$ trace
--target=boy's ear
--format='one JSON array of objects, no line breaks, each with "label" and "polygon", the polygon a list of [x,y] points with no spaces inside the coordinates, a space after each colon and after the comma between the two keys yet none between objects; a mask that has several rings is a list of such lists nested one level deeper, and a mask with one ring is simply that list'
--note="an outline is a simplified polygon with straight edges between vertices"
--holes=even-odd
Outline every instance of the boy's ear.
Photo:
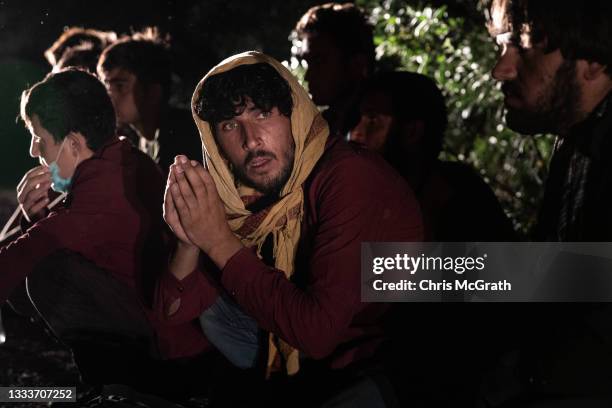
[{"label": "boy's ear", "polygon": [[71,150],[76,152],[81,153],[87,148],[87,142],[84,136],[79,132],[71,132],[65,137],[69,140],[66,143],[68,144]]}]

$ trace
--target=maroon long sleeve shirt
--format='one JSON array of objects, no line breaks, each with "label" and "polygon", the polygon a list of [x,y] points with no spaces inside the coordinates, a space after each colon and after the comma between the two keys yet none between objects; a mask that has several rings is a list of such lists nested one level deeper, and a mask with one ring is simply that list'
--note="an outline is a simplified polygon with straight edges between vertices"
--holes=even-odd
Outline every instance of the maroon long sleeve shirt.
[{"label": "maroon long sleeve shirt", "polygon": [[[147,297],[145,292],[148,285],[152,288],[159,275],[158,271],[163,271],[167,260],[163,239],[165,225],[162,216],[164,180],[161,172],[152,160],[125,141],[113,139],[96,152],[92,157],[79,164],[75,172],[70,192],[64,205],[36,223],[14,242],[0,248],[0,304],[4,303],[16,286],[25,279],[36,266],[48,256],[59,250],[68,250],[81,255],[100,268],[108,271],[117,279],[134,290],[134,296],[142,300]],[[178,337],[185,338],[180,342],[181,350],[176,354],[189,355],[207,348],[208,344],[197,325],[187,324],[170,328],[159,323],[144,301],[143,310],[158,334],[162,349]]]},{"label": "maroon long sleeve shirt", "polygon": [[[339,140],[330,140],[325,152],[304,185],[305,199],[301,235],[295,262],[295,273],[290,281],[282,271],[268,266],[249,247],[238,251],[227,263],[222,271],[220,284],[251,317],[264,329],[275,334],[311,358],[328,360],[331,368],[340,368],[373,354],[384,338],[381,319],[389,304],[361,302],[360,250],[362,242],[377,241],[422,241],[422,224],[417,202],[405,181],[375,154],[352,146]],[[217,293],[211,278],[199,271],[195,271],[180,282],[168,275],[162,279],[157,300],[162,303],[163,318],[170,322],[183,323],[194,319],[215,301]],[[169,306],[181,298],[179,309],[168,317]]]}]

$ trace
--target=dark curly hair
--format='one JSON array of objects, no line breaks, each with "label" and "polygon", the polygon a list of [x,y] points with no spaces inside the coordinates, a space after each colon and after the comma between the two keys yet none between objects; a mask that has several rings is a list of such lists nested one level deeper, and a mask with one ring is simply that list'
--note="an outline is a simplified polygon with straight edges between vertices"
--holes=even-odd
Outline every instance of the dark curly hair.
[{"label": "dark curly hair", "polygon": [[199,96],[195,103],[195,112],[203,120],[209,123],[212,133],[215,134],[216,125],[220,122],[241,114],[246,107],[247,99],[251,100],[257,109],[268,111],[275,107],[286,117],[290,117],[293,107],[291,88],[287,82],[273,67],[266,63],[255,63],[257,64],[242,65],[225,72],[212,76],[205,81]]}]

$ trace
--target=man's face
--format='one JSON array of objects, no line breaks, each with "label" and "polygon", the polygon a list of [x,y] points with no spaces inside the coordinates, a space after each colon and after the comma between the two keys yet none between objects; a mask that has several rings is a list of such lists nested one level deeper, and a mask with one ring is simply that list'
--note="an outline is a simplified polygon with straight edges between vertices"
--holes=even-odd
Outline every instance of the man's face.
[{"label": "man's face", "polygon": [[234,175],[244,184],[254,188],[259,192],[265,195],[279,193],[290,176],[293,166],[295,145],[293,139],[290,119],[280,113],[276,107],[267,112],[261,110],[255,107],[251,100],[247,97],[247,103],[243,111],[232,118],[218,123],[215,128],[215,138],[222,152],[231,165]]},{"label": "man's face", "polygon": [[519,34],[505,33],[495,37],[501,48],[501,54],[492,72],[493,78],[503,82],[502,89],[505,95],[506,119],[508,126],[512,129],[524,134],[547,133],[563,133],[582,117],[579,107],[581,89],[577,81],[575,62],[565,60],[559,50],[546,53],[545,44],[533,44],[528,33]]},{"label": "man's face", "polygon": [[362,100],[360,107],[361,118],[358,124],[350,133],[350,140],[363,145],[370,149],[381,153],[384,152],[385,145],[393,125],[392,106],[390,98],[381,91],[371,91],[366,94]]},{"label": "man's face", "polygon": [[109,71],[100,72],[100,78],[105,85],[111,98],[117,117],[118,123],[122,125],[137,124],[140,120],[139,108],[143,98],[143,91],[142,87],[134,74],[122,68],[116,68]]},{"label": "man's face", "polygon": [[37,115],[33,115],[30,124],[31,141],[30,148],[30,156],[38,159],[41,164],[47,166],[56,160],[60,171],[60,176],[67,178],[72,177],[75,169],[76,158],[70,154],[69,140],[66,140],[60,154],[60,149],[62,146],[62,142],[56,142],[50,132],[45,129],[41,124]]},{"label": "man's face", "polygon": [[306,62],[308,66],[305,76],[312,99],[315,104],[321,106],[327,106],[332,104],[347,91],[350,85],[347,73],[347,65],[343,58],[343,52],[337,47],[332,38],[328,35],[323,33],[317,34],[306,33],[302,39],[303,44],[301,56]]}]

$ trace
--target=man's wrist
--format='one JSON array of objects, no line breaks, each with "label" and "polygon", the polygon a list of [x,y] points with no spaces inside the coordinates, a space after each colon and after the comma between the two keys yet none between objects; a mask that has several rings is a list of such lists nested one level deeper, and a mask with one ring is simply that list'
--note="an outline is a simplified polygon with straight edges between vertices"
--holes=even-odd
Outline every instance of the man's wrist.
[{"label": "man's wrist", "polygon": [[180,240],[177,240],[176,251],[186,255],[189,254],[193,256],[193,254],[198,254],[200,250],[200,249],[197,245],[184,242]]},{"label": "man's wrist", "polygon": [[169,267],[170,272],[174,275],[177,280],[182,280],[195,270],[198,264],[200,250],[197,246],[184,243],[184,242],[179,241],[174,254],[170,262]]},{"label": "man's wrist", "polygon": [[240,240],[235,236],[231,232],[226,239],[224,239],[216,245],[205,251],[209,257],[215,264],[220,270],[222,270],[231,257],[244,247]]}]

